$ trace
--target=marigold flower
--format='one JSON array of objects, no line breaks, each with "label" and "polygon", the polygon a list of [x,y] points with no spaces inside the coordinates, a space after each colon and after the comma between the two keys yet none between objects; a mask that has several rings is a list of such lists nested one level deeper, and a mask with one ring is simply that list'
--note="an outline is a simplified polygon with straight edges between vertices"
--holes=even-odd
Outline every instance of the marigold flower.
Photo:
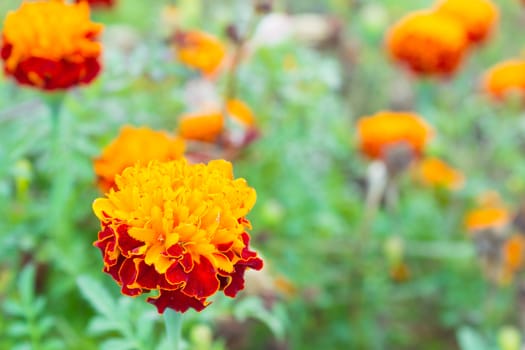
[{"label": "marigold flower", "polygon": [[245,217],[256,202],[256,192],[241,178],[234,180],[231,163],[223,160],[216,160],[206,164],[190,164],[184,159],[167,162],[153,161],[146,166],[138,164],[128,168],[116,178],[116,189],[106,194],[106,198],[97,198],[93,204],[93,210],[101,222],[101,230],[94,245],[101,250],[104,262],[104,271],[113,277],[125,295],[135,296],[155,290],[159,294],[146,300],[155,305],[161,314],[168,307],[183,313],[191,307],[200,312],[210,303],[207,299],[218,291],[223,291],[225,295],[233,297],[244,288],[244,272],[249,268],[260,270],[264,263],[249,247],[250,237],[246,230],[252,227]]},{"label": "marigold flower", "polygon": [[232,120],[239,123],[246,128],[250,128],[254,126],[255,122],[255,117],[252,111],[248,105],[242,101],[237,99],[232,99],[226,102],[226,118],[223,113],[218,109],[205,112],[189,113],[181,116],[179,122],[179,133],[182,138],[189,140],[194,140],[208,142],[215,142],[224,130],[225,122],[228,116]]},{"label": "marigold flower", "polygon": [[431,137],[433,132],[429,125],[419,116],[413,113],[405,112],[396,112],[384,111],[374,115],[360,118],[357,125],[360,150],[369,157],[375,159],[379,158],[384,159],[389,148],[398,145],[408,145],[415,155],[420,155]]},{"label": "marigold flower", "polygon": [[226,56],[226,48],[217,38],[207,33],[200,31],[178,31],[175,35],[174,41],[176,49],[176,53],[179,61],[192,68],[199,70],[205,75],[209,76],[216,72],[223,62]]},{"label": "marigold flower", "polygon": [[464,28],[455,20],[447,16],[433,12],[419,11],[410,14],[399,21],[390,30],[386,39],[387,50],[393,59],[405,65],[416,73],[426,75],[450,75],[457,69],[463,58],[468,46],[468,39]]},{"label": "marigold flower", "polygon": [[224,125],[224,118],[222,113],[218,110],[205,113],[189,113],[181,116],[179,122],[179,134],[182,138],[190,140],[195,140],[207,142],[214,142],[219,136],[222,133]]},{"label": "marigold flower", "polygon": [[464,27],[469,39],[473,43],[479,43],[485,40],[492,30],[498,19],[499,13],[498,8],[489,0],[440,0],[436,6],[435,10],[439,13],[441,13],[455,19]]},{"label": "marigold flower", "polygon": [[126,168],[133,165],[138,162],[144,165],[153,160],[166,161],[178,159],[183,156],[185,149],[185,144],[183,140],[179,138],[162,131],[155,131],[145,127],[139,128],[128,126],[124,126],[115,140],[103,150],[102,155],[94,161],[94,171],[98,178],[98,184],[100,189],[105,193],[115,186],[115,176],[119,174]]},{"label": "marigold flower", "polygon": [[508,93],[512,91],[516,91],[525,96],[525,60],[514,59],[502,62],[496,65],[486,72],[483,79],[483,84],[484,90],[494,97],[499,99],[504,97]]},{"label": "marigold flower", "polygon": [[77,85],[90,83],[99,73],[101,69],[99,58],[102,48],[96,40],[102,29],[101,25],[90,21],[89,7],[86,3],[74,4],[67,4],[62,1],[37,1],[22,3],[18,10],[8,13],[3,28],[0,55],[4,62],[4,71],[7,76],[12,76],[19,84],[31,86],[46,90],[66,89]]},{"label": "marigold flower", "polygon": [[423,183],[430,186],[443,187],[452,190],[460,189],[464,185],[465,179],[463,174],[457,170],[451,167],[440,159],[431,157],[423,160],[419,165],[419,176]]},{"label": "marigold flower", "polygon": [[510,221],[510,216],[508,210],[503,207],[495,206],[491,206],[489,207],[483,207],[475,209],[471,211],[466,215],[465,220],[465,225],[469,231],[477,231],[489,229],[499,229],[506,226]]},{"label": "marigold flower", "polygon": [[503,248],[503,253],[504,265],[505,269],[509,272],[515,272],[523,266],[525,254],[525,238],[521,235],[513,235],[504,243]]},{"label": "marigold flower", "polygon": [[116,1],[117,0],[75,0],[76,3],[85,2],[87,2],[90,6],[95,7],[111,7],[115,5]]}]

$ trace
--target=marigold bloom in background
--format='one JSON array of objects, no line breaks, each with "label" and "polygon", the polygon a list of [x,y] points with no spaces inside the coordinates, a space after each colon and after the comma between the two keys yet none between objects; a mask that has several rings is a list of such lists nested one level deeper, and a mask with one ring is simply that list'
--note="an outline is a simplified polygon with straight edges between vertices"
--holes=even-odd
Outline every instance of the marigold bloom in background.
[{"label": "marigold bloom in background", "polygon": [[208,76],[213,75],[223,63],[226,56],[226,48],[216,37],[204,32],[194,30],[196,31],[177,31],[174,37],[174,43],[178,60],[189,67],[199,70],[205,75]]},{"label": "marigold bloom in background", "polygon": [[525,97],[525,60],[517,59],[513,59],[502,62],[496,65],[486,72],[483,79],[483,87],[486,92],[498,99],[503,98],[508,93],[514,91]]},{"label": "marigold bloom in background", "polygon": [[101,69],[99,60],[102,48],[100,43],[96,40],[102,30],[102,26],[90,21],[89,7],[86,3],[74,4],[67,4],[62,1],[37,1],[33,2],[23,2],[17,10],[8,13],[4,23],[0,55],[4,63],[4,71],[6,75],[14,78],[19,84],[31,86],[46,90],[68,89],[77,85],[90,83],[99,73]]},{"label": "marigold bloom in background", "polygon": [[469,40],[473,43],[479,43],[485,40],[492,30],[498,20],[499,12],[497,7],[489,0],[440,0],[436,6],[435,10],[439,13],[441,13],[457,20],[464,28],[467,33]]},{"label": "marigold bloom in background", "polygon": [[85,2],[87,2],[90,6],[95,7],[112,7],[115,5],[116,1],[117,0],[75,0],[76,3]]},{"label": "marigold bloom in background", "polygon": [[400,145],[408,145],[415,156],[419,156],[432,136],[433,132],[430,126],[421,117],[416,114],[408,112],[397,112],[383,111],[372,116],[368,116],[360,118],[357,125],[359,144],[360,149],[364,154],[373,159],[385,159],[389,148]]},{"label": "marigold bloom in background", "polygon": [[525,256],[525,237],[519,234],[515,234],[506,241],[503,246],[503,257],[505,270],[510,273],[513,273],[520,269],[523,265]]},{"label": "marigold bloom in background", "polygon": [[468,212],[465,218],[465,225],[470,232],[471,232],[489,229],[501,229],[510,223],[510,214],[508,210],[501,205],[495,204],[490,204],[486,205],[483,205]]},{"label": "marigold bloom in background", "polygon": [[241,178],[234,180],[231,163],[223,160],[216,160],[206,164],[190,164],[184,159],[167,162],[153,161],[145,166],[139,164],[128,168],[116,178],[116,188],[94,202],[93,210],[101,222],[101,230],[94,245],[101,250],[104,262],[104,271],[113,277],[125,295],[134,296],[156,290],[158,294],[148,299],[162,314],[167,307],[183,313],[191,307],[200,312],[210,303],[207,299],[219,291],[223,291],[225,295],[233,297],[244,288],[244,272],[249,268],[260,270],[264,263],[249,247],[250,236],[247,231],[251,226],[246,216],[256,202],[256,192]]},{"label": "marigold bloom in background", "polygon": [[179,134],[183,139],[207,142],[213,142],[217,140],[224,130],[226,120],[235,122],[246,128],[253,128],[255,124],[255,117],[252,111],[248,105],[242,101],[237,99],[232,99],[226,102],[226,116],[218,109],[205,112],[189,113],[180,116],[179,123]]},{"label": "marigold bloom in background", "polygon": [[405,65],[415,73],[426,75],[450,75],[458,68],[468,47],[468,39],[464,28],[455,20],[447,16],[433,12],[419,11],[408,15],[395,24],[388,32],[386,40],[386,46],[391,58]]},{"label": "marigold bloom in background", "polygon": [[430,157],[421,161],[418,167],[419,176],[422,182],[427,185],[446,188],[450,190],[456,190],[461,188],[464,184],[465,180],[464,175],[441,160],[437,158]]},{"label": "marigold bloom in background", "polygon": [[102,155],[94,161],[94,171],[98,178],[98,184],[100,189],[105,193],[115,186],[115,176],[119,174],[126,168],[133,165],[138,162],[144,165],[152,160],[167,161],[182,158],[185,150],[185,144],[183,140],[179,138],[162,131],[155,131],[145,127],[139,128],[128,126],[124,126],[115,140],[104,149]]}]

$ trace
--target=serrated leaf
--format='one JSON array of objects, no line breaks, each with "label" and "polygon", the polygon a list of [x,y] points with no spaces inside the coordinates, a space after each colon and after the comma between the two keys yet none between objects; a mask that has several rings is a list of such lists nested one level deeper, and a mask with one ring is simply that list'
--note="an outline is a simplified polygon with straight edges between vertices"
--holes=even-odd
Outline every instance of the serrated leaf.
[{"label": "serrated leaf", "polygon": [[480,334],[473,329],[469,327],[461,327],[457,333],[458,342],[461,350],[486,350],[487,346],[484,340]]},{"label": "serrated leaf", "polygon": [[243,300],[238,303],[235,308],[233,313],[235,318],[240,320],[244,320],[248,318],[253,318],[258,320],[265,324],[270,330],[276,338],[281,339],[284,337],[284,326],[282,321],[278,317],[268,310],[265,307],[260,299],[255,297],[251,297]]},{"label": "serrated leaf", "polygon": [[3,304],[3,310],[4,310],[6,314],[13,316],[24,316],[25,314],[24,310],[20,304],[14,301],[10,300],[6,300]]},{"label": "serrated leaf", "polygon": [[35,269],[33,265],[29,264],[21,271],[19,277],[17,286],[20,294],[21,300],[21,304],[25,306],[29,306],[33,305],[34,295]]},{"label": "serrated leaf", "polygon": [[119,310],[115,310],[115,302],[112,297],[103,286],[102,284],[90,277],[86,276],[82,276],[77,279],[77,284],[79,288],[82,295],[99,314],[105,315],[109,319],[113,319],[115,314]]},{"label": "serrated leaf", "polygon": [[7,332],[10,336],[15,337],[21,337],[25,336],[29,334],[29,327],[27,323],[23,321],[18,321],[14,322],[8,327]]},{"label": "serrated leaf", "polygon": [[117,323],[104,317],[99,316],[95,316],[90,322],[87,328],[87,333],[94,335],[100,335],[108,332],[119,331],[121,326]]},{"label": "serrated leaf", "polygon": [[113,350],[117,349],[122,350],[136,350],[138,345],[131,341],[124,339],[110,339],[101,344],[100,350]]}]

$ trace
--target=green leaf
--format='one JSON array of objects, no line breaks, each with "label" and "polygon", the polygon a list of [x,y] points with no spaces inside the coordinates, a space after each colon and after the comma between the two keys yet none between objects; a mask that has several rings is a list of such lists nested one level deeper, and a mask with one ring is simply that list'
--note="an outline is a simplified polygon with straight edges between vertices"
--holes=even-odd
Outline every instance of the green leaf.
[{"label": "green leaf", "polygon": [[32,306],[34,299],[34,291],[35,273],[35,269],[33,265],[29,264],[21,271],[18,282],[18,289],[20,293],[21,300],[21,304],[25,306]]},{"label": "green leaf", "polygon": [[458,342],[461,350],[486,350],[488,347],[481,335],[476,331],[472,328],[468,327],[461,327],[457,333]]},{"label": "green leaf", "polygon": [[125,339],[119,339],[113,338],[115,339],[110,339],[101,344],[100,350],[113,350],[117,349],[122,350],[135,350],[137,349],[137,345],[133,342],[129,340]]},{"label": "green leaf", "polygon": [[99,314],[105,315],[109,319],[113,319],[118,310],[115,310],[115,303],[112,297],[103,286],[102,284],[90,277],[86,276],[82,276],[77,279],[77,284],[80,291],[82,295]]},{"label": "green leaf", "polygon": [[[248,318],[253,318],[259,320],[267,326],[277,339],[281,339],[284,337],[285,329],[284,325],[280,317],[267,309],[259,298],[253,297],[249,297],[239,302],[236,306],[233,313],[235,318],[240,320],[244,320]],[[273,310],[277,310],[275,306]]]}]

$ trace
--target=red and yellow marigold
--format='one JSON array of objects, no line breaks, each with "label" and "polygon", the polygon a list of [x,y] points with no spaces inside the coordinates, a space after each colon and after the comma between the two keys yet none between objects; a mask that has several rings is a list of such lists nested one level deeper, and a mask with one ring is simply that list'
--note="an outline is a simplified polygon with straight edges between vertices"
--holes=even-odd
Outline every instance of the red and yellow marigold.
[{"label": "red and yellow marigold", "polygon": [[452,74],[460,65],[468,47],[468,39],[464,28],[455,20],[449,17],[435,12],[425,11],[418,11],[408,15],[395,24],[389,31],[386,40],[386,47],[391,57],[396,61],[405,65],[415,73],[425,75],[439,75],[444,76]]},{"label": "red and yellow marigold", "polygon": [[525,60],[517,59],[512,59],[499,63],[486,72],[483,79],[483,87],[486,92],[498,99],[502,98],[507,94],[514,91],[518,93],[522,96],[525,96]]},{"label": "red and yellow marigold", "polygon": [[102,155],[94,161],[94,171],[97,176],[99,188],[105,193],[115,186],[115,176],[119,174],[127,167],[132,166],[138,162],[144,165],[148,163],[152,160],[167,161],[182,158],[185,150],[185,144],[183,140],[179,138],[162,131],[155,131],[145,127],[138,128],[130,126],[124,126],[121,130],[117,138],[103,150]]},{"label": "red and yellow marigold", "polygon": [[423,183],[429,186],[442,187],[451,190],[455,190],[459,189],[464,185],[465,179],[463,174],[459,171],[451,167],[443,161],[437,158],[430,157],[425,159],[418,165],[419,175],[420,178]]},{"label": "red and yellow marigold", "polygon": [[8,13],[4,23],[0,55],[4,63],[4,71],[6,75],[15,79],[19,84],[32,86],[45,90],[55,90],[71,88],[80,84],[90,83],[101,71],[100,58],[102,48],[97,39],[102,30],[102,26],[90,21],[89,7],[86,3],[68,4],[59,0],[45,1],[23,2],[17,10]]},{"label": "red and yellow marigold", "polygon": [[435,8],[437,12],[451,17],[451,18],[455,19],[464,27],[469,39],[473,43],[478,43],[484,41],[490,33],[498,20],[499,12],[497,7],[489,0],[440,0]]},{"label": "red and yellow marigold", "polygon": [[408,146],[415,156],[419,156],[432,136],[433,132],[429,125],[418,115],[410,112],[398,112],[384,111],[373,115],[360,118],[357,125],[359,144],[360,149],[364,154],[373,159],[384,159],[387,155],[389,148],[401,145]]},{"label": "red and yellow marigold", "polygon": [[217,38],[205,32],[195,30],[193,31],[179,31],[175,34],[174,41],[178,60],[189,67],[199,70],[205,75],[209,76],[215,73],[223,63],[226,57],[226,47]]},{"label": "red and yellow marigold", "polygon": [[244,272],[249,268],[260,270],[264,262],[249,247],[250,238],[247,230],[252,227],[246,217],[256,201],[256,192],[242,178],[234,179],[231,162],[216,160],[206,164],[190,164],[184,159],[167,162],[153,161],[146,166],[138,164],[128,168],[116,178],[116,188],[94,202],[93,209],[101,224],[101,229],[94,245],[101,250],[104,262],[104,271],[113,277],[125,295],[135,296],[152,291],[159,293],[147,299],[162,313],[167,307],[182,313],[191,308],[201,311],[210,303],[207,299],[219,291],[233,298],[244,286]]}]

